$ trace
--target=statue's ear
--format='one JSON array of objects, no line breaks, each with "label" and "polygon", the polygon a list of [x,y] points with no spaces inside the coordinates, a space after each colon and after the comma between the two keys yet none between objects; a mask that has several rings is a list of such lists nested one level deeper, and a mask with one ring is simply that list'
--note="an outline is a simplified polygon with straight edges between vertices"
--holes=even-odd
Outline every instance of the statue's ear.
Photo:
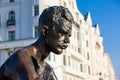
[{"label": "statue's ear", "polygon": [[45,37],[49,36],[48,35],[48,27],[45,25],[43,25],[41,29],[41,34]]}]

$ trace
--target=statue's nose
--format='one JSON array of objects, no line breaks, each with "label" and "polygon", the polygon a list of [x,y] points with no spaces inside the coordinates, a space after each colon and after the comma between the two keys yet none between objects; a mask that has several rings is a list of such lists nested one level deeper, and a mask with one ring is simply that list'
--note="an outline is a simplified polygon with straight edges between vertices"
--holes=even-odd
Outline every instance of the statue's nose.
[{"label": "statue's nose", "polygon": [[69,37],[67,36],[66,35],[64,42],[66,43],[70,43]]}]

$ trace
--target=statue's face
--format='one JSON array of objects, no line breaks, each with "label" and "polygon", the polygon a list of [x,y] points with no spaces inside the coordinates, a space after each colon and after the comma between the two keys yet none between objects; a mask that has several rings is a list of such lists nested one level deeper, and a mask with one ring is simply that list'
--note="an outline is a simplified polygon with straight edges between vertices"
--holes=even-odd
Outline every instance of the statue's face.
[{"label": "statue's face", "polygon": [[67,48],[68,47],[68,43],[70,43],[69,37],[71,36],[72,28],[72,24],[66,20],[62,20],[64,21],[61,21],[61,24],[55,28],[55,29],[50,31],[48,35],[47,42],[48,47],[49,45],[50,50],[56,54],[61,54],[63,50]]}]

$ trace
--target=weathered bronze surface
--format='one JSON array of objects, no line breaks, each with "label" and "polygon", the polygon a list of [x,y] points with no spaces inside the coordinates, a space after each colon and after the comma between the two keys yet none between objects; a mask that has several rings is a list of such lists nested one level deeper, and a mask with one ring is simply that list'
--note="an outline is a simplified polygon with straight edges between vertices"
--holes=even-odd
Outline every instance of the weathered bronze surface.
[{"label": "weathered bronze surface", "polygon": [[39,19],[39,23],[38,28],[39,28],[38,30],[40,34],[40,36],[37,41],[29,46],[26,47],[22,49],[17,51],[10,56],[5,63],[1,66],[0,71],[0,80],[58,80],[54,72],[52,67],[47,63],[44,61],[47,56],[52,52],[56,54],[61,54],[63,50],[67,48],[70,41],[69,40],[70,35],[71,37],[72,27],[73,17],[68,9],[61,6],[53,6],[44,10],[41,15]]}]

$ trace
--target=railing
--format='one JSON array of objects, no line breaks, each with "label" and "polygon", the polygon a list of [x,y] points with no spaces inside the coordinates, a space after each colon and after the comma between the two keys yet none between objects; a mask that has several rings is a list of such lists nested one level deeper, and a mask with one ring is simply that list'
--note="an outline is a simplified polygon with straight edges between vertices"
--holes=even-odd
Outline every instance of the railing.
[{"label": "railing", "polygon": [[7,26],[11,26],[15,25],[15,20],[8,20],[7,22]]}]

